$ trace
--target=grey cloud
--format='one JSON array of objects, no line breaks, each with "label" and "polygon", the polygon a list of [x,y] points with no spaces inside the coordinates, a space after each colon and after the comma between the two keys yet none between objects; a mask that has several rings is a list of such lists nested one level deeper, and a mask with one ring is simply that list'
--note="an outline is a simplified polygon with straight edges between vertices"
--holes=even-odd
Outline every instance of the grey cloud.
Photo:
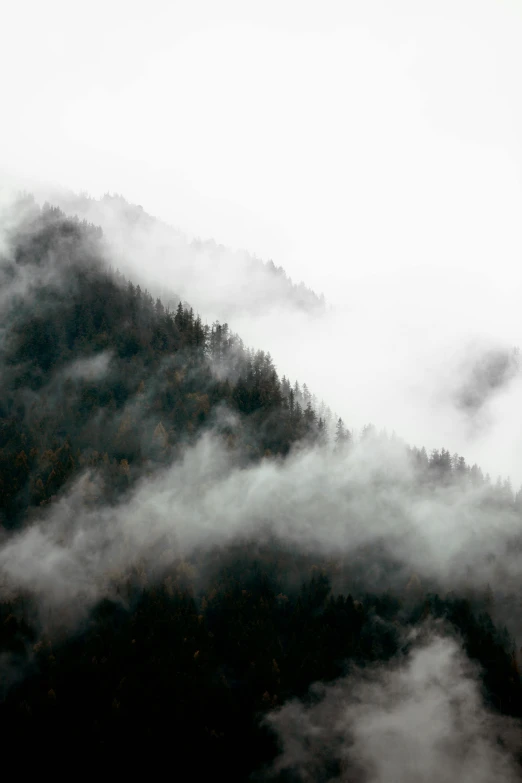
[{"label": "grey cloud", "polygon": [[441,634],[445,629],[423,630],[408,654],[389,664],[380,664],[363,671],[353,670],[349,676],[331,685],[315,684],[310,691],[310,698],[304,702],[292,701],[268,716],[266,722],[278,736],[281,752],[267,778],[289,770],[294,773],[293,780],[307,782],[372,783],[489,783],[494,780],[510,783],[520,779],[513,757],[520,745],[518,725],[487,710],[483,705],[477,670],[467,658],[455,639]]},{"label": "grey cloud", "polygon": [[280,373],[307,382],[311,390],[341,416],[351,430],[370,422],[396,430],[412,444],[459,452],[491,474],[510,475],[518,484],[522,479],[522,467],[520,462],[518,384],[494,357],[508,350],[500,321],[496,335],[485,340],[474,300],[470,300],[470,310],[457,319],[435,318],[432,302],[447,294],[442,290],[426,291],[418,281],[397,283],[389,268],[373,280],[364,279],[356,258],[348,263],[345,283],[339,286],[336,308],[319,309],[314,317],[292,297],[277,275],[269,272],[262,262],[246,253],[230,251],[213,242],[193,242],[179,231],[148,216],[142,208],[130,205],[120,198],[95,199],[54,192],[50,188],[41,190],[40,196],[55,201],[67,211],[103,225],[107,259],[174,308],[180,298],[189,302],[207,322],[227,320],[247,345],[270,352]]},{"label": "grey cloud", "polygon": [[[456,353],[454,357],[449,358],[444,391],[450,398],[454,406],[478,426],[487,425],[492,401],[501,393],[508,391],[513,382],[520,376],[520,365],[518,349],[500,342],[480,340],[472,342]],[[440,380],[444,387],[444,380]]]},{"label": "grey cloud", "polygon": [[61,374],[64,379],[82,379],[94,381],[99,379],[107,373],[112,356],[110,352],[103,352],[95,356],[77,360],[71,363],[61,370]]},{"label": "grey cloud", "polygon": [[[43,605],[87,607],[112,590],[112,585],[140,560],[153,571],[169,550],[174,558],[188,558],[199,548],[209,549],[241,538],[260,540],[273,534],[299,550],[344,559],[356,569],[358,555],[365,564],[367,586],[383,589],[394,585],[403,589],[414,572],[424,584],[436,582],[442,590],[492,587],[516,593],[519,576],[518,553],[511,543],[519,528],[519,515],[487,506],[488,488],[474,489],[444,488],[436,489],[419,486],[402,445],[394,440],[363,441],[344,454],[323,450],[301,449],[285,460],[262,460],[260,464],[242,468],[220,438],[208,432],[194,447],[186,448],[182,460],[141,482],[127,499],[115,507],[96,505],[96,476],[87,474],[29,528],[7,538],[0,549],[1,588],[5,594],[23,587],[37,593]],[[398,564],[393,573],[382,570],[381,556]],[[231,424],[223,411],[219,423],[222,430]],[[368,547],[374,568],[368,568]]]}]

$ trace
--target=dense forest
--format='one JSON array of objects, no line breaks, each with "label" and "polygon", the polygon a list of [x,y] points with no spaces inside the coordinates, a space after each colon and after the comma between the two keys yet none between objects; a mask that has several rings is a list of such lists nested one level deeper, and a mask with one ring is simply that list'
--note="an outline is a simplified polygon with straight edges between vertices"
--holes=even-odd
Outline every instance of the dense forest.
[{"label": "dense forest", "polygon": [[[520,590],[495,584],[445,585],[432,573],[415,573],[379,540],[333,551],[296,545],[279,532],[278,519],[269,519],[266,532],[248,527],[243,535],[217,540],[199,538],[189,553],[174,551],[159,559],[144,556],[144,546],[112,580],[109,591],[77,609],[53,602],[23,579],[0,573],[0,717],[5,761],[28,749],[55,769],[66,755],[98,765],[111,762],[121,771],[142,762],[192,778],[370,781],[351,758],[324,760],[312,773],[274,765],[283,748],[270,716],[292,700],[314,703],[314,683],[332,683],[354,671],[368,671],[408,655],[414,629],[436,628],[458,641],[475,665],[484,709],[504,718],[522,719],[522,688],[513,615],[518,612]],[[473,514],[503,515],[513,521],[509,549],[521,551],[522,496],[507,479],[494,481],[445,447],[428,453],[368,426],[357,436],[303,384],[279,374],[269,353],[249,349],[226,323],[208,323],[183,300],[164,302],[111,267],[100,227],[25,198],[5,214],[0,269],[0,542],[5,553],[31,532],[51,527],[60,505],[88,475],[92,492],[80,500],[94,522],[108,520],[156,476],[173,476],[205,434],[212,433],[235,475],[246,475],[262,463],[274,471],[301,455],[321,454],[350,492],[352,453],[401,453],[408,468],[408,491],[461,503],[473,493]],[[383,460],[374,469],[370,494],[399,483],[393,466]],[[139,521],[145,542],[150,521],[144,511]]]},{"label": "dense forest", "polygon": [[180,301],[172,312],[150,294],[104,266],[97,242],[102,235],[98,228],[64,216],[57,208],[47,207],[27,219],[22,238],[2,267],[3,285],[13,290],[2,316],[6,334],[0,359],[2,366],[1,431],[2,523],[9,527],[18,524],[30,507],[48,502],[78,469],[88,465],[105,471],[109,489],[128,486],[151,463],[169,462],[210,423],[218,427],[219,411],[225,407],[241,417],[241,425],[232,429],[223,423],[231,445],[237,441],[252,458],[273,453],[286,454],[295,441],[321,439],[326,431],[326,421],[315,413],[308,389],[279,378],[269,354],[247,350],[226,324],[203,325],[201,318]]}]

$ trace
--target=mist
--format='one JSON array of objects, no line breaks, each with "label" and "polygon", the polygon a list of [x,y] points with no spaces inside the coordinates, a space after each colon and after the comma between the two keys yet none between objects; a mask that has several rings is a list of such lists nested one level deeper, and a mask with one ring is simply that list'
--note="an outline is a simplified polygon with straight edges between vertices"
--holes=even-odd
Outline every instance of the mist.
[{"label": "mist", "polygon": [[[1,129],[11,153],[4,179],[48,191],[62,187],[95,195],[115,191],[193,238],[214,239],[219,247],[195,254],[156,226],[138,235],[116,225],[108,234],[145,280],[158,281],[190,302],[206,319],[225,318],[249,345],[270,351],[282,373],[301,379],[356,429],[369,421],[395,430],[413,444],[457,450],[492,474],[510,475],[517,484],[522,480],[518,385],[508,383],[489,397],[479,421],[472,422],[440,385],[449,365],[461,366],[471,345],[508,351],[522,342],[518,312],[521,188],[521,112],[516,75],[520,70],[520,17],[514,8],[489,2],[440,4],[436,12],[400,2],[393,11],[380,2],[365,10],[333,2],[322,19],[289,3],[277,11],[269,4],[263,16],[228,2],[218,15],[205,3],[189,11],[157,4],[154,23],[134,7],[125,9],[126,24],[115,48],[109,34],[120,4],[114,3],[105,29],[89,26],[102,54],[94,70],[84,48],[73,57],[67,23],[59,2],[50,5],[41,23],[47,28],[55,20],[56,53],[72,61],[70,93],[60,106],[53,97],[51,72],[45,94],[36,95],[23,70],[12,76],[11,92],[27,95],[25,107],[12,100],[23,118],[32,110],[42,112],[48,123],[25,122],[21,136]],[[244,249],[284,268],[289,277],[324,295],[334,310],[319,324],[298,313],[274,312],[274,292],[264,277],[243,284]],[[234,312],[238,291],[253,307],[249,314]]]},{"label": "mist", "polygon": [[506,782],[519,780],[513,759],[519,746],[517,726],[486,709],[482,703],[477,672],[462,651],[458,639],[439,635],[445,629],[427,626],[408,640],[410,650],[388,666],[377,666],[365,671],[353,671],[345,679],[330,685],[317,684],[311,687],[308,702],[291,702],[271,714],[266,721],[278,734],[282,751],[271,772],[293,771],[297,781],[339,780],[344,782],[383,783],[400,780],[405,783],[442,781],[468,783],[498,779]]},{"label": "mist", "polygon": [[[411,444],[430,449],[443,447],[464,454],[469,463],[478,462],[490,475],[508,477],[517,485],[522,481],[520,408],[518,404],[521,380],[516,353],[519,331],[508,321],[516,318],[516,304],[506,302],[495,323],[484,315],[492,308],[482,292],[463,296],[454,279],[427,282],[417,273],[418,284],[389,280],[386,271],[374,279],[361,280],[357,264],[353,271],[353,281],[346,280],[346,291],[338,290],[333,302],[308,289],[307,281],[288,279],[284,269],[278,274],[261,258],[185,235],[117,196],[98,200],[39,185],[40,201],[48,200],[73,215],[102,226],[107,243],[107,261],[174,307],[179,299],[186,301],[208,322],[227,322],[249,347],[270,351],[281,374],[307,383],[308,387],[353,429],[360,430],[368,422],[397,433]],[[476,285],[486,285],[479,270],[476,274]],[[505,293],[511,297],[513,288],[510,280]]]},{"label": "mist", "polygon": [[38,596],[44,610],[51,605],[78,617],[97,601],[112,594],[113,586],[139,563],[153,575],[175,561],[192,559],[196,552],[226,546],[237,540],[268,541],[273,537],[296,551],[341,560],[346,575],[357,572],[361,558],[367,573],[358,590],[406,589],[412,575],[424,589],[477,591],[482,596],[490,585],[498,596],[497,617],[519,635],[518,618],[509,616],[510,603],[519,592],[519,514],[488,503],[492,488],[422,487],[402,442],[378,436],[360,441],[346,452],[303,448],[284,461],[264,460],[260,464],[245,468],[238,454],[223,445],[223,439],[211,430],[192,447],[187,448],[181,460],[141,481],[124,502],[102,508],[92,502],[101,496],[95,473],[87,473],[28,528],[4,541],[0,554],[2,589],[6,595],[23,588]]},{"label": "mist", "polygon": [[[0,61],[4,75],[0,208],[0,357],[22,313],[35,315],[33,340],[46,347],[44,323],[53,305],[40,291],[68,292],[63,265],[91,251],[69,236],[36,267],[11,258],[14,236],[33,206],[15,195],[24,190],[102,228],[103,263],[161,299],[158,313],[187,302],[207,325],[226,322],[248,347],[270,353],[279,375],[303,384],[343,420],[352,437],[346,445],[294,443],[288,453],[253,457],[248,451],[258,435],[221,401],[211,408],[205,388],[182,387],[206,425],[171,444],[153,395],[170,389],[178,369],[151,352],[147,384],[117,408],[114,398],[89,418],[91,398],[78,393],[87,382],[96,391],[123,370],[130,377],[139,365],[101,341],[92,355],[68,355],[59,370],[42,371],[32,386],[24,386],[23,364],[0,364],[0,393],[16,382],[23,424],[37,422],[50,464],[45,418],[49,409],[86,404],[81,437],[103,430],[107,441],[130,433],[144,456],[138,468],[117,452],[110,480],[100,466],[106,456],[85,449],[65,483],[55,495],[39,480],[20,488],[34,503],[18,528],[2,530],[0,541],[0,599],[6,606],[23,594],[35,601],[38,633],[75,638],[103,600],[129,609],[124,583],[137,574],[144,585],[162,585],[174,570],[196,598],[203,593],[221,556],[237,544],[252,551],[275,545],[329,567],[332,595],[353,596],[360,608],[369,594],[395,592],[402,601],[394,622],[402,635],[399,652],[361,668],[347,663],[345,677],[312,685],[307,695],[271,705],[261,722],[278,740],[280,754],[258,777],[310,781],[515,781],[519,726],[486,701],[478,665],[450,623],[429,620],[405,631],[407,612],[426,595],[462,596],[508,631],[520,649],[520,495],[514,501],[509,485],[428,479],[408,446],[444,449],[518,485],[522,484],[521,319],[522,106],[520,98],[522,19],[516,4],[463,0],[430,8],[408,2],[328,3],[321,12],[294,2],[264,3],[261,11],[227,0],[217,9],[210,3],[91,4],[78,22],[60,0],[10,7]],[[23,678],[43,649],[26,642],[27,661],[18,648],[0,655],[1,670],[9,684]],[[205,371],[225,385],[236,371],[230,362],[207,362]],[[520,653],[512,649],[513,687],[519,682]],[[29,458],[23,449],[11,460],[16,469]],[[118,484],[111,496],[104,482]]]}]

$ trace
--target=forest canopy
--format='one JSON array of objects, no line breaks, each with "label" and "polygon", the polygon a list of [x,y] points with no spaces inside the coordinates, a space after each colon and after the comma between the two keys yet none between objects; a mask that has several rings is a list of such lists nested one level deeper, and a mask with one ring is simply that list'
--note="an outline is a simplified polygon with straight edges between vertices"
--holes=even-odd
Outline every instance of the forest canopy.
[{"label": "forest canopy", "polygon": [[[329,723],[318,708],[332,697],[321,687],[342,687],[357,701],[351,682],[399,667],[405,677],[411,650],[438,650],[441,658],[462,655],[476,667],[464,675],[487,725],[488,770],[500,769],[494,746],[497,732],[509,753],[515,752],[508,725],[522,717],[518,572],[512,570],[521,546],[522,493],[514,491],[508,479],[495,481],[446,447],[428,452],[367,425],[359,435],[301,382],[284,376],[266,351],[249,349],[225,322],[208,323],[183,298],[165,303],[112,267],[100,227],[26,197],[3,216],[3,244],[0,263],[0,651],[2,737],[7,748],[45,749],[57,741],[71,752],[127,765],[129,751],[160,766],[173,755],[198,779],[218,774],[229,780],[268,779],[313,780],[371,780],[360,759],[331,747],[326,755],[318,751],[304,768],[290,758],[288,733],[296,714]],[[485,387],[517,369],[518,354],[497,358],[460,392],[460,405],[476,406]],[[421,551],[439,538],[441,530],[455,537],[460,546],[431,567]],[[434,518],[440,527],[430,536],[421,526]],[[351,723],[345,743],[355,742],[356,730]],[[482,573],[471,574],[473,562],[481,564]],[[269,272],[286,280],[283,269]],[[442,637],[450,647],[436,647]]]}]

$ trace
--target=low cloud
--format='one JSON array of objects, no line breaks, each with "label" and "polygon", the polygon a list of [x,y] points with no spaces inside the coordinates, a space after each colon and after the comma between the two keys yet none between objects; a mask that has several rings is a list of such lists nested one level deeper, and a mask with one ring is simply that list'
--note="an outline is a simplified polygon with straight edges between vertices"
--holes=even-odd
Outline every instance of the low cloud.
[{"label": "low cloud", "polygon": [[[107,260],[174,309],[180,299],[188,301],[207,323],[227,321],[248,345],[271,353],[279,373],[308,384],[310,390],[341,416],[350,429],[360,429],[370,421],[396,431],[414,445],[457,451],[492,475],[510,476],[517,485],[522,481],[519,393],[520,379],[510,358],[519,338],[509,298],[495,323],[484,323],[485,281],[476,281],[476,293],[470,292],[464,311],[459,287],[448,291],[442,269],[434,279],[386,268],[368,277],[357,261],[343,267],[344,282],[336,287],[335,307],[326,306],[305,287],[290,286],[284,274],[249,253],[228,249],[212,241],[195,241],[119,197],[93,199],[42,187],[39,198],[52,200],[68,212],[102,225]],[[449,308],[447,318],[439,318],[440,300]]]},{"label": "low cloud", "polygon": [[[86,474],[29,527],[6,538],[0,549],[1,592],[6,595],[24,588],[39,596],[42,606],[68,607],[75,614],[111,592],[115,584],[138,562],[155,574],[176,558],[190,558],[198,548],[207,550],[239,540],[267,540],[274,536],[296,549],[343,560],[349,572],[363,572],[366,589],[404,588],[414,572],[423,585],[436,585],[440,590],[487,589],[488,582],[498,595],[515,594],[520,572],[517,550],[513,544],[519,531],[519,515],[513,510],[490,504],[491,488],[435,487],[420,484],[403,445],[396,439],[366,439],[342,454],[328,449],[300,449],[283,461],[265,458],[258,464],[243,468],[237,453],[223,446],[223,439],[209,432],[185,451],[180,461],[139,482],[126,499],[117,505],[99,505],[102,492],[96,473]],[[226,426],[225,411],[220,416]]]},{"label": "low cloud", "polygon": [[268,778],[290,770],[293,780],[314,783],[324,781],[344,783],[442,783],[491,783],[494,779],[508,783],[521,780],[513,757],[520,744],[518,725],[487,710],[483,704],[477,669],[467,658],[456,639],[440,635],[442,629],[423,629],[418,639],[407,640],[414,645],[410,652],[389,664],[379,664],[364,670],[353,670],[349,676],[331,685],[315,684],[306,701],[291,701],[267,717],[266,724],[278,735],[281,751]]},{"label": "low cloud", "polygon": [[96,381],[105,376],[108,370],[112,356],[110,352],[104,352],[94,356],[72,362],[61,370],[61,374],[63,379]]}]

